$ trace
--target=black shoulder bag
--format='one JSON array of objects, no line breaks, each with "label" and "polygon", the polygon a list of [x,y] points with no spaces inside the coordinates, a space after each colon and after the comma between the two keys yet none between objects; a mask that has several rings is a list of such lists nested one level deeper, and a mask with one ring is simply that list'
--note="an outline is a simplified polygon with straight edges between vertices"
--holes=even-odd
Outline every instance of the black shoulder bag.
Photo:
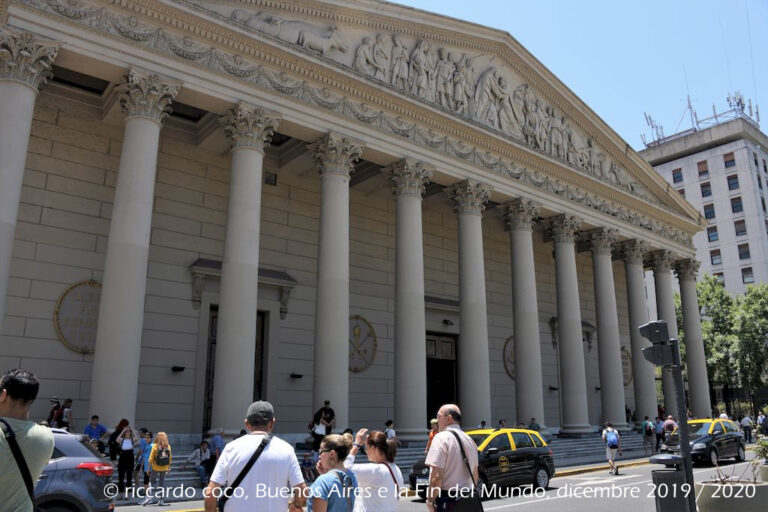
[{"label": "black shoulder bag", "polygon": [[233,482],[231,486],[224,487],[222,494],[217,503],[219,512],[224,512],[225,505],[232,495],[233,492],[240,484],[262,453],[267,445],[271,440],[272,434],[268,432],[262,440],[259,446]]},{"label": "black shoulder bag", "polygon": [[483,507],[480,495],[471,469],[469,465],[468,459],[459,435],[455,432],[451,431],[458,443],[465,466],[469,473],[470,479],[473,483],[472,495],[467,497],[459,497],[455,505],[451,508],[451,512],[483,512]]},{"label": "black shoulder bag", "polygon": [[5,438],[16,462],[31,501],[33,510],[37,510],[34,497],[34,488],[30,472],[17,441],[16,442],[15,434],[9,424],[5,420],[0,419]]}]

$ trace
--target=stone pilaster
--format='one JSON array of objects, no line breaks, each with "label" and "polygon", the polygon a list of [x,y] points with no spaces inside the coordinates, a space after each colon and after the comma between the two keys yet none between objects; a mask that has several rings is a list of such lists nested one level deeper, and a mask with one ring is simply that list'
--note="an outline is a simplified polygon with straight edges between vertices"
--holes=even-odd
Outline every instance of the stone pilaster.
[{"label": "stone pilaster", "polygon": [[7,27],[0,27],[0,328],[2,323],[7,292],[17,218],[34,108],[39,88],[51,74],[51,67],[59,48],[58,43],[42,39],[30,33],[14,30]]},{"label": "stone pilaster", "polygon": [[[653,269],[654,277],[658,319],[666,321],[670,338],[678,338],[678,330],[673,298],[674,294],[671,271],[675,260],[670,250],[659,250],[649,254],[649,261]],[[676,397],[673,377],[670,370],[662,368],[662,385],[664,397],[664,406],[666,414],[677,416]]]},{"label": "stone pilaster", "polygon": [[222,427],[235,434],[241,429],[244,405],[253,401],[253,366],[256,344],[261,195],[264,148],[279,123],[278,116],[239,102],[226,112],[219,120],[232,149],[227,221],[220,290],[219,313],[215,363],[212,418],[214,427]]},{"label": "stone pilaster", "polygon": [[597,321],[598,349],[602,414],[604,419],[613,423],[614,427],[625,431],[628,427],[626,420],[623,376],[619,338],[619,327],[614,278],[612,255],[616,240],[616,231],[609,229],[599,229],[589,233],[589,242],[592,254]]},{"label": "stone pilaster", "polygon": [[564,214],[554,218],[550,225],[555,247],[556,279],[560,373],[560,394],[562,413],[561,429],[560,434],[567,436],[581,436],[590,432],[591,428],[589,423],[586,378],[582,336],[582,326],[576,264],[575,243],[576,235],[581,226],[581,221],[570,215]]},{"label": "stone pilaster", "polygon": [[649,321],[645,287],[644,262],[648,252],[648,245],[642,240],[629,240],[621,244],[621,253],[623,254],[627,284],[632,362],[636,418],[641,422],[647,415],[651,420],[658,414],[657,409],[655,374],[655,366],[646,360],[641,350],[651,344],[640,335],[638,328]]},{"label": "stone pilaster", "polygon": [[701,418],[708,417],[711,413],[711,406],[705,354],[701,325],[700,313],[696,288],[696,279],[700,263],[694,259],[684,259],[676,261],[675,270],[679,279],[685,338],[690,407],[695,417]]},{"label": "stone pilaster", "polygon": [[396,240],[395,325],[395,421],[398,426],[398,438],[416,440],[421,438],[427,421],[427,400],[426,361],[426,321],[425,317],[422,215],[422,196],[426,185],[433,175],[433,170],[425,168],[423,164],[404,158],[386,170],[396,196],[397,211]]},{"label": "stone pilaster", "polygon": [[355,162],[361,155],[363,146],[344,136],[330,132],[308,147],[313,152],[317,169],[321,177],[320,226],[318,248],[318,266],[316,298],[313,406],[315,410],[322,406],[324,400],[330,400],[336,413],[336,424],[344,429],[348,425],[349,393],[349,210],[349,178]]},{"label": "stone pilaster", "polygon": [[459,403],[466,424],[478,424],[483,420],[490,422],[491,413],[487,315],[482,226],[482,212],[491,192],[490,186],[471,180],[466,180],[451,187],[448,192],[453,201],[458,214],[459,244],[460,330],[458,353]]},{"label": "stone pilaster", "polygon": [[513,314],[515,372],[516,415],[519,421],[527,422],[533,417],[546,430],[544,411],[543,380],[542,373],[538,305],[532,235],[532,227],[539,214],[538,208],[530,199],[518,198],[503,205],[503,216],[506,228],[510,235],[511,251]]},{"label": "stone pilaster", "polygon": [[90,405],[90,413],[99,414],[105,423],[117,422],[122,416],[133,422],[135,413],[145,298],[147,267],[158,148],[161,125],[170,103],[180,88],[179,83],[132,69],[120,87],[122,108],[126,115],[125,127],[108,241],[94,357]]}]

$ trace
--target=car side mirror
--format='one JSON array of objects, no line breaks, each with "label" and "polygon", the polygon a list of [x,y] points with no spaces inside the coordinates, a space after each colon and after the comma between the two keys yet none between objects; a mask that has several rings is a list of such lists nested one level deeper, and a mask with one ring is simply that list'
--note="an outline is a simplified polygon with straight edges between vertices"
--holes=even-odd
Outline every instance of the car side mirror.
[{"label": "car side mirror", "polygon": [[500,450],[496,447],[491,447],[486,450],[486,454],[489,455],[497,454],[499,451]]}]

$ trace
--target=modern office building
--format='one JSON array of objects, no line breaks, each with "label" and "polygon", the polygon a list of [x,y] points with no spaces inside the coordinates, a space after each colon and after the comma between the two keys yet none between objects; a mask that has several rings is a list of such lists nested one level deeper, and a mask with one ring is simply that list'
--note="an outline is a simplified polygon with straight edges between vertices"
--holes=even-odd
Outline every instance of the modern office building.
[{"label": "modern office building", "polygon": [[634,327],[647,322],[643,265],[653,266],[659,299],[674,336],[673,269],[683,291],[689,376],[696,381],[692,408],[701,416],[709,412],[708,387],[695,290],[694,235],[704,227],[704,219],[578,97],[506,32],[377,0],[119,0],[0,0],[0,364],[34,370],[43,383],[32,415],[45,418],[48,397],[73,398],[75,419],[82,425],[91,412],[113,425],[122,417],[154,430],[193,434],[215,426],[238,432],[249,402],[263,398],[275,403],[280,434],[303,438],[313,411],[330,399],[340,428],[396,422],[399,437],[420,439],[438,404],[458,401],[467,424],[527,421],[532,417],[558,434],[591,435],[604,420],[625,428],[627,407],[640,418],[657,414],[653,368],[640,353],[647,344]]}]

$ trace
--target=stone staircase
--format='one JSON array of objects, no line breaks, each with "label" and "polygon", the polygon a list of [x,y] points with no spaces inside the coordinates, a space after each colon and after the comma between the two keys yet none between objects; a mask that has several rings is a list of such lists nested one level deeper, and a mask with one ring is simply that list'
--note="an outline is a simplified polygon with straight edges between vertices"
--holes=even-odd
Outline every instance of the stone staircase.
[{"label": "stone staircase", "polygon": [[[605,444],[602,440],[599,433],[595,433],[593,437],[577,438],[561,438],[555,439],[548,443],[553,455],[556,468],[599,462],[605,462]],[[619,464],[621,459],[645,457],[642,434],[634,432],[626,432],[621,434],[622,442],[622,456],[618,458]]]}]

